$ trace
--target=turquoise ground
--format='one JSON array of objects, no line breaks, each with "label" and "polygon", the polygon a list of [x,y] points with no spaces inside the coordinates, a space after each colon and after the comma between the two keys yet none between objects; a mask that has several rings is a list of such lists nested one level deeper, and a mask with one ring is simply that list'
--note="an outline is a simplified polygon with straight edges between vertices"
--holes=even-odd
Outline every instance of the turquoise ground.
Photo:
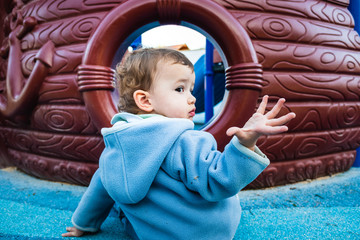
[{"label": "turquoise ground", "polygon": [[[241,223],[234,239],[360,239],[360,168],[353,168],[346,172],[330,177],[289,185],[262,190],[247,190],[239,193],[243,210]],[[0,169],[0,239],[63,239],[60,234],[65,231],[65,227],[70,225],[71,216],[86,188],[77,186],[40,180],[22,173],[13,168]],[[98,234],[85,236],[80,239],[129,239],[123,231],[118,219],[111,213]]]}]

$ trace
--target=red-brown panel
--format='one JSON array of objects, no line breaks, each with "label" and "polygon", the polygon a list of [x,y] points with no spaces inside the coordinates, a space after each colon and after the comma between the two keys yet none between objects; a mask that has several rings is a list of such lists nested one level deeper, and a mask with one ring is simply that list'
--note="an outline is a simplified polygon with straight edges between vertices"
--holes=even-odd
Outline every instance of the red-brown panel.
[{"label": "red-brown panel", "polygon": [[92,163],[98,163],[99,158],[104,146],[103,141],[101,136],[81,135],[64,134],[44,132],[0,127],[0,137],[5,139],[7,146],[10,148],[22,151],[46,156],[57,157],[80,162],[84,161]]},{"label": "red-brown panel", "polygon": [[77,78],[76,74],[59,74],[55,75],[46,77],[39,91],[38,97],[38,104],[47,104],[51,103],[56,104],[83,104],[83,100],[81,95],[78,89],[77,82]]},{"label": "red-brown panel", "polygon": [[85,108],[85,106],[81,105],[38,105],[34,111],[31,122],[31,126],[33,130],[47,131],[57,133],[90,134],[98,134],[97,128],[93,124]]},{"label": "red-brown panel", "polygon": [[90,12],[94,12],[107,11],[124,1],[125,0],[93,0],[89,1],[69,0],[41,0],[37,1],[33,1],[25,5],[22,9],[22,15],[25,17],[30,16],[34,16],[38,21],[43,22],[47,22],[60,19],[74,16],[78,16],[82,14],[86,14]]},{"label": "red-brown panel", "polygon": [[16,166],[23,171],[31,175],[44,179],[55,181],[64,181],[77,184],[84,185],[88,185],[90,182],[92,176],[98,167],[98,164],[83,162],[74,162],[64,159],[54,158],[38,155],[31,153],[23,152],[9,149],[9,155],[13,161]]},{"label": "red-brown panel", "polygon": [[259,147],[269,158],[273,162],[281,162],[287,160],[294,160],[313,157],[314,156],[320,156],[326,154],[347,151],[355,149],[360,146],[360,140],[358,136],[360,135],[360,127],[340,129],[325,131],[317,131],[293,133],[289,133],[278,135],[271,135],[260,138],[258,142]]},{"label": "red-brown panel", "polygon": [[64,19],[60,19],[55,21],[47,22],[40,24],[29,34],[24,37],[21,41],[21,47],[23,51],[35,49],[38,49],[48,41],[51,40],[55,45],[57,47],[65,45],[70,45],[75,43],[86,42],[101,20],[107,12],[98,12],[100,13],[82,14],[84,15],[75,16]]},{"label": "red-brown panel", "polygon": [[321,22],[316,20],[298,17],[260,12],[239,12],[237,11],[232,13],[245,28],[252,39],[263,40],[273,39],[275,41],[279,41],[294,42],[303,44],[307,44],[328,46],[351,49],[360,49],[360,39],[358,34],[354,29],[344,26],[340,26],[334,27],[334,24],[326,22]]},{"label": "red-brown panel", "polygon": [[[250,11],[265,12],[273,14],[282,14],[286,16],[295,16],[303,18],[308,18],[320,21],[328,22],[349,27],[354,27],[354,22],[353,18],[348,10],[343,6],[338,5],[325,0],[321,1],[307,0],[298,1],[294,0],[274,1],[262,0],[255,1],[253,0],[214,0],[230,10]],[[333,0],[338,3],[342,0]]]},{"label": "red-brown panel", "polygon": [[[54,74],[75,73],[76,69],[81,62],[84,50],[85,50],[86,44],[74,44],[69,47],[60,47],[55,49],[55,54],[53,60],[53,66],[49,70],[49,74]],[[22,71],[25,76],[29,76],[34,66],[34,59],[38,50],[31,50],[33,51],[28,51],[24,53],[21,61],[22,63]]]},{"label": "red-brown panel", "polygon": [[330,176],[337,173],[346,171],[350,169],[355,159],[356,151],[348,151],[344,152],[324,155],[302,159],[294,161],[287,161],[279,163],[273,163],[261,173],[257,179],[247,186],[247,188],[263,188],[270,187],[303,181],[309,179],[314,179],[325,176]]},{"label": "red-brown panel", "polygon": [[288,102],[295,101],[311,102],[316,105],[318,102],[345,101],[360,101],[360,75],[350,74],[322,73],[292,72],[293,71],[284,72],[268,71],[264,73],[264,80],[265,84],[263,87],[262,94],[266,94],[277,97],[284,97]]},{"label": "red-brown panel", "polygon": [[360,72],[360,51],[355,51],[336,48],[331,48],[323,46],[307,45],[298,44],[273,41],[255,41],[254,39],[253,43],[257,53],[259,61],[263,66],[264,71],[284,71],[321,72],[341,73],[352,74]]}]

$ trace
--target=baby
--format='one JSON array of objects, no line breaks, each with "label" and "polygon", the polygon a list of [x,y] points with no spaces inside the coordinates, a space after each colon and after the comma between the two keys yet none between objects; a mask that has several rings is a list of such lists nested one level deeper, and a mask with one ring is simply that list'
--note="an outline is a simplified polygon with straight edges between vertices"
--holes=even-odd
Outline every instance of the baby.
[{"label": "baby", "polygon": [[94,175],[72,218],[73,227],[68,227],[63,236],[80,236],[87,232],[97,232],[113,206],[119,211],[127,233],[134,239],[233,239],[240,221],[241,209],[237,193],[256,178],[269,165],[269,160],[256,146],[257,139],[264,134],[277,134],[289,130],[284,124],[296,116],[293,112],[275,119],[284,103],[285,99],[279,99],[275,106],[265,114],[268,96],[264,96],[257,110],[242,128],[235,126],[228,129],[226,134],[233,137],[222,152],[218,152],[216,141],[210,133],[193,130],[194,126],[192,120],[195,114],[195,98],[192,94],[195,78],[193,64],[180,52],[167,49],[141,49],[133,52],[117,70],[119,77],[119,113],[112,118],[112,128],[104,128],[101,132],[104,138],[105,148],[99,160],[99,168]]}]

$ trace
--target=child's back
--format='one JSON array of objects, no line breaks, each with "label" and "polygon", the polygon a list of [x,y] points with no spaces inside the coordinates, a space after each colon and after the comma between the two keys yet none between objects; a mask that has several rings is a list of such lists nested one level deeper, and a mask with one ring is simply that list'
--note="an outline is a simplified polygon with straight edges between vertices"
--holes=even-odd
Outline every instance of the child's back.
[{"label": "child's back", "polygon": [[192,65],[185,56],[173,50],[141,50],[132,55],[121,72],[120,105],[131,113],[124,112],[115,115],[112,121],[113,127],[102,130],[105,146],[99,162],[99,167],[73,216],[72,221],[75,227],[68,230],[63,236],[80,236],[85,232],[97,232],[114,204],[122,214],[122,220],[128,233],[137,239],[230,239],[234,236],[240,220],[241,210],[237,194],[243,188],[257,177],[269,165],[269,160],[255,145],[258,138],[263,134],[274,134],[286,131],[287,127],[282,125],[294,117],[293,112],[275,119],[285,100],[280,99],[273,109],[265,114],[268,96],[264,97],[257,111],[242,128],[234,127],[229,128],[226,134],[233,137],[222,153],[217,150],[216,142],[212,135],[203,131],[194,131],[192,119],[195,113],[195,97],[191,94],[195,79]]},{"label": "child's back", "polygon": [[[235,194],[242,188],[252,181],[268,164],[268,160],[245,148],[239,149],[231,142],[222,154],[216,150],[216,143],[213,137],[209,133],[192,130],[194,125],[190,120],[165,118],[159,115],[144,119],[139,116],[125,113],[115,115],[113,127],[102,131],[106,147],[100,159],[100,165],[96,186],[103,184],[104,188],[124,213],[140,239],[171,239],[231,239],[234,235],[240,220],[241,211],[239,201]],[[73,218],[74,224],[85,217],[80,213],[85,211],[88,219],[91,212],[81,210],[87,208],[86,202],[84,206],[80,205]],[[92,196],[96,198],[98,191]]]}]

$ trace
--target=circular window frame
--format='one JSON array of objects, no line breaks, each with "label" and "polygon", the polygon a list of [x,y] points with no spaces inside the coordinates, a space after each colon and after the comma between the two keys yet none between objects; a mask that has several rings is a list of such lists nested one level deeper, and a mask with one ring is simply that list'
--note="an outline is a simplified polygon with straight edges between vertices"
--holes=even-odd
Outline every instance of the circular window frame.
[{"label": "circular window frame", "polygon": [[78,68],[78,82],[79,90],[82,94],[86,108],[94,124],[99,130],[104,127],[109,127],[111,118],[118,112],[113,102],[111,93],[114,89],[114,71],[111,67],[115,54],[124,54],[128,46],[145,28],[149,29],[156,25],[173,24],[187,26],[204,34],[217,47],[226,67],[226,90],[222,109],[202,130],[212,133],[218,142],[219,148],[223,148],[229,140],[225,133],[230,126],[242,126],[253,113],[263,85],[262,68],[258,61],[254,47],[248,34],[238,21],[222,6],[215,2],[208,0],[174,0],[170,1],[160,0],[129,0],[112,9],[101,22],[88,42],[83,58],[82,63]]}]

